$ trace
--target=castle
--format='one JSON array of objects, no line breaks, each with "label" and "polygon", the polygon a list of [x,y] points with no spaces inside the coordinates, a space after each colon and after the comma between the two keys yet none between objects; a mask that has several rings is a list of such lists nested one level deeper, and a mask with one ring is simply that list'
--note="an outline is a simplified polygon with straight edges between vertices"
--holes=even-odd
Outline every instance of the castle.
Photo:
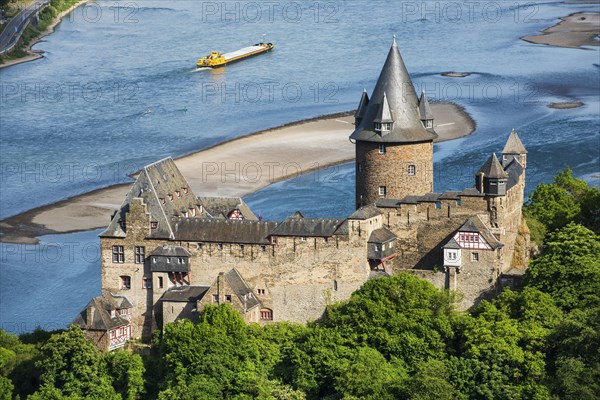
[{"label": "castle", "polygon": [[102,349],[109,350],[122,346],[130,338],[149,339],[152,332],[170,322],[183,318],[197,320],[206,304],[231,304],[249,322],[295,321],[303,322],[320,318],[329,303],[346,299],[370,278],[407,271],[428,280],[438,287],[459,291],[462,295],[458,308],[466,309],[495,289],[503,277],[511,278],[514,265],[526,265],[528,234],[522,216],[527,152],[514,129],[510,134],[499,160],[493,153],[476,174],[474,186],[460,191],[433,193],[433,159],[434,119],[425,94],[418,97],[394,40],[371,97],[364,91],[355,115],[355,130],[350,136],[356,147],[356,212],[344,219],[306,218],[299,212],[282,221],[258,220],[241,198],[198,197],[170,157],[149,165],[143,169],[105,231],[100,234],[101,252],[102,296],[92,300],[74,320]]}]

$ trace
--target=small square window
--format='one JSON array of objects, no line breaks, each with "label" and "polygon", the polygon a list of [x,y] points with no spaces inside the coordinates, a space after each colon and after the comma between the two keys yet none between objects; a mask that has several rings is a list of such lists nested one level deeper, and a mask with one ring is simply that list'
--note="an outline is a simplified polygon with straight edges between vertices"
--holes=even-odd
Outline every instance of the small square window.
[{"label": "small square window", "polygon": [[380,144],[379,147],[379,154],[385,154],[386,152],[386,145],[384,144]]},{"label": "small square window", "polygon": [[225,295],[225,300],[230,303],[232,302],[232,295]]},{"label": "small square window", "polygon": [[386,186],[379,186],[379,195],[382,196],[386,196],[387,192],[387,190]]},{"label": "small square window", "polygon": [[158,222],[154,221],[152,222],[151,223],[151,229],[156,230],[154,229],[158,229]]},{"label": "small square window", "polygon": [[408,175],[412,176],[416,175],[416,166],[412,164],[410,165],[408,165]]},{"label": "small square window", "polygon": [[244,247],[244,245],[242,244],[240,244],[240,249],[243,253]]},{"label": "small square window", "polygon": [[121,276],[121,289],[130,289],[131,287],[131,277],[129,276]]},{"label": "small square window", "polygon": [[303,236],[302,238],[301,236],[301,241],[304,242],[308,241],[307,240],[307,237]]},{"label": "small square window", "polygon": [[479,256],[478,252],[472,252],[472,261],[476,262],[479,261]]},{"label": "small square window", "polygon": [[213,303],[218,303],[218,299],[219,300],[218,294],[213,294]]},{"label": "small square window", "polygon": [[217,244],[217,248],[220,250],[224,249],[223,248],[223,244],[222,243],[218,243],[220,244]]},{"label": "small square window", "polygon": [[267,248],[267,246],[265,245],[261,245],[261,250],[262,252],[266,252]]}]

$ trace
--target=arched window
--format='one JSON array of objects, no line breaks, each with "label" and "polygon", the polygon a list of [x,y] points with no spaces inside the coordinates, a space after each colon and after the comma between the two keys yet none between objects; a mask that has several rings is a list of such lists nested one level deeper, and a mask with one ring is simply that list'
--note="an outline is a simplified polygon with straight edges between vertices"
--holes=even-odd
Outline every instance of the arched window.
[{"label": "arched window", "polygon": [[260,312],[260,319],[263,321],[272,321],[273,319],[273,317],[272,310],[268,309],[262,309]]},{"label": "arched window", "polygon": [[414,164],[410,164],[409,166],[408,164],[408,175],[413,176],[416,174],[416,166]]}]

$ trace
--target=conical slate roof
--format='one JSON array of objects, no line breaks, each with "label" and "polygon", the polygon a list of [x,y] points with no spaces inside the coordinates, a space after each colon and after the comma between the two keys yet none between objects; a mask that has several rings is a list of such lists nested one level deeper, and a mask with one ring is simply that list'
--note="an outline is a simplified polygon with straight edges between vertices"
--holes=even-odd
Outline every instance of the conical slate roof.
[{"label": "conical slate roof", "polygon": [[434,119],[434,116],[431,110],[431,108],[427,99],[425,92],[423,91],[419,100],[419,106],[420,118],[423,120],[430,120]]},{"label": "conical slate roof", "polygon": [[526,150],[517,133],[513,128],[502,152],[502,154],[527,154],[527,150]]},{"label": "conical slate roof", "polygon": [[[434,133],[425,129],[420,119],[418,99],[411,80],[394,39],[391,47],[361,122],[355,129],[350,138],[355,140],[373,142],[403,143],[431,141],[438,136]],[[391,114],[394,123],[391,132],[383,136],[374,131],[374,124],[384,100],[384,93],[388,103]]]},{"label": "conical slate roof", "polygon": [[366,88],[363,92],[359,105],[354,115],[355,118],[363,118],[365,112],[368,104],[369,102],[369,97],[367,93]]},{"label": "conical slate roof", "polygon": [[386,93],[384,92],[383,96],[383,100],[380,106],[376,117],[374,121],[374,122],[381,123],[388,123],[393,122],[392,114],[390,109],[389,102],[388,104]]},{"label": "conical slate roof", "polygon": [[483,173],[486,178],[500,179],[504,179],[508,178],[508,174],[505,172],[495,154],[496,153],[492,153],[492,154],[484,164],[478,172],[479,175]]}]

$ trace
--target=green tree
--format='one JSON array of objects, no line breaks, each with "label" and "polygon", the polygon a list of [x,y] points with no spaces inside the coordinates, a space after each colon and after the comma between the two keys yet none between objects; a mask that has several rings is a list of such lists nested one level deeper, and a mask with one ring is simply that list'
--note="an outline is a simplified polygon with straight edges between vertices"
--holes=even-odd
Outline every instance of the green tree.
[{"label": "green tree", "polygon": [[532,194],[525,207],[525,213],[530,215],[546,226],[550,230],[555,230],[564,226],[578,218],[580,211],[580,207],[576,202],[572,195],[565,189],[555,184],[546,184],[540,183]]},{"label": "green tree", "polygon": [[554,390],[561,399],[574,400],[590,400],[600,398],[600,305],[576,310],[570,313],[568,317],[561,322],[551,336],[551,347],[548,352],[551,372],[556,376],[552,381]]},{"label": "green tree", "polygon": [[63,333],[53,335],[41,348],[41,358],[36,365],[40,372],[42,387],[39,397],[45,392],[52,393],[61,393],[65,396],[115,399],[119,398],[110,384],[110,379],[101,371],[101,355],[90,341],[86,339],[80,328],[73,326]]},{"label": "green tree", "polygon": [[107,374],[111,377],[112,384],[117,393],[120,394],[123,400],[134,400],[140,398],[144,391],[144,375],[145,369],[142,359],[139,355],[131,354],[121,351],[107,353],[104,357],[107,370]]},{"label": "green tree", "polygon": [[542,255],[531,262],[524,279],[528,285],[550,294],[559,306],[568,309],[580,307],[589,302],[597,302],[600,295],[600,243],[596,234],[583,226],[573,223],[549,235]]}]

